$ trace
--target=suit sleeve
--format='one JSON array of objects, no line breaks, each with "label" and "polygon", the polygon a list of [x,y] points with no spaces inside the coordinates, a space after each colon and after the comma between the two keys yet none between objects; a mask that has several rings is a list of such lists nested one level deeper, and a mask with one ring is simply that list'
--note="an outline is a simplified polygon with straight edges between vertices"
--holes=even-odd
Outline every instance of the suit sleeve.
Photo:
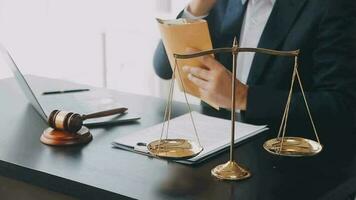
[{"label": "suit sleeve", "polygon": [[[315,122],[318,128],[326,132],[332,130],[337,130],[336,134],[347,131],[352,132],[354,123],[356,103],[356,62],[355,58],[356,46],[356,34],[355,3],[347,0],[341,0],[339,1],[331,1],[330,5],[325,10],[324,15],[319,24],[319,29],[317,38],[318,44],[313,56],[313,86],[306,91],[306,96]],[[247,108],[245,115],[246,119],[253,121],[281,121],[282,116],[287,99],[288,91],[283,91],[263,86],[251,86],[248,93]],[[296,124],[301,126],[301,123],[309,124],[309,119],[306,110],[302,95],[298,87],[292,98],[289,114],[289,124]]]},{"label": "suit sleeve", "polygon": [[167,54],[166,53],[162,40],[160,40],[158,45],[155,51],[153,60],[153,64],[155,72],[160,78],[165,79],[171,79],[172,75],[172,69],[171,69]]}]

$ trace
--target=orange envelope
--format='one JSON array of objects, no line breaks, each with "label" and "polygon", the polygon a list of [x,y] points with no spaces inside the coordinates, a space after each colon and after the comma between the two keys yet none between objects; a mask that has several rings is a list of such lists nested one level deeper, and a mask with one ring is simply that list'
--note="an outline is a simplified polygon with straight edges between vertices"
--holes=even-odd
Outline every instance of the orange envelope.
[{"label": "orange envelope", "polygon": [[[208,50],[212,49],[212,44],[209,31],[207,22],[204,20],[194,20],[184,19],[180,19],[172,20],[165,20],[157,19],[162,39],[172,70],[174,69],[175,63],[174,54],[185,54],[188,47],[201,50]],[[188,78],[188,74],[182,71],[182,66],[188,65],[194,67],[202,67],[202,65],[197,58],[192,59],[178,59],[177,63],[182,80],[179,79],[178,69],[176,69],[176,73],[175,77],[177,81],[182,92],[183,88],[181,84],[181,80],[184,83],[185,92],[199,98],[207,103],[213,107],[219,110],[219,107],[205,99],[202,99],[201,95],[197,86],[192,83]]]}]

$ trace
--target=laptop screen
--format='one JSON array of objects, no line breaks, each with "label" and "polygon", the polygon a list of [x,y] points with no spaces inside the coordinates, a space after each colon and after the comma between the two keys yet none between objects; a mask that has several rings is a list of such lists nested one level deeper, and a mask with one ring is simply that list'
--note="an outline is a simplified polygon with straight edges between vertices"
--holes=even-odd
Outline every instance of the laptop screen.
[{"label": "laptop screen", "polygon": [[17,82],[27,98],[31,104],[33,106],[43,119],[47,121],[47,117],[44,111],[26,80],[22,73],[20,71],[13,59],[9,53],[5,48],[4,46],[0,44],[0,49],[1,55],[4,60],[7,64],[13,73]]}]

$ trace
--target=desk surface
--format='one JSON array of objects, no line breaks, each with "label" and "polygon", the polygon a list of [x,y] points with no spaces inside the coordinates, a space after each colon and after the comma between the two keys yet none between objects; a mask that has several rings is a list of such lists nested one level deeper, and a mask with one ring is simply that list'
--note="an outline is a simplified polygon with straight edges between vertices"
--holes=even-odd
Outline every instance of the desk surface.
[{"label": "desk surface", "polygon": [[[253,175],[250,179],[240,182],[226,182],[218,181],[210,175],[210,170],[215,166],[228,160],[228,152],[223,153],[212,159],[197,166],[187,166],[162,160],[154,159],[138,154],[112,148],[111,143],[115,138],[161,122],[164,110],[164,100],[156,98],[117,92],[112,92],[122,103],[127,105],[131,111],[140,114],[142,118],[139,123],[93,129],[94,140],[86,146],[76,147],[52,147],[41,144],[39,138],[46,124],[29,104],[13,79],[5,79],[0,81],[0,125],[1,129],[0,146],[0,175],[5,176],[82,199],[118,199],[122,198],[149,199],[239,199],[245,200],[270,199],[301,199],[334,198],[341,199],[351,191],[341,188],[346,184],[346,189],[351,187],[345,183],[354,183],[356,167],[355,154],[346,156],[334,155],[323,155],[312,158],[295,159],[275,157],[265,152],[262,147],[263,141],[276,135],[266,132],[235,148],[238,161],[249,168]],[[57,80],[31,77],[30,83],[33,88],[54,87],[60,87],[64,85],[76,86],[71,83]],[[175,116],[180,115],[186,112],[185,104],[175,103],[173,112]],[[214,115],[214,111],[205,111],[196,105],[195,110]],[[229,133],[221,133],[223,137],[228,137]]]}]

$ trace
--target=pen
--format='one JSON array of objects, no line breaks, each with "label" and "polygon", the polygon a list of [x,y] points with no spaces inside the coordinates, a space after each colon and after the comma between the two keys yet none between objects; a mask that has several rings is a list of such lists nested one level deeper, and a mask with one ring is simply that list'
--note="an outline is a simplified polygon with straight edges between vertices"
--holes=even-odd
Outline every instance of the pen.
[{"label": "pen", "polygon": [[46,95],[56,94],[69,93],[80,92],[89,91],[89,89],[73,89],[71,90],[66,90],[50,91],[44,92],[41,94]]}]

